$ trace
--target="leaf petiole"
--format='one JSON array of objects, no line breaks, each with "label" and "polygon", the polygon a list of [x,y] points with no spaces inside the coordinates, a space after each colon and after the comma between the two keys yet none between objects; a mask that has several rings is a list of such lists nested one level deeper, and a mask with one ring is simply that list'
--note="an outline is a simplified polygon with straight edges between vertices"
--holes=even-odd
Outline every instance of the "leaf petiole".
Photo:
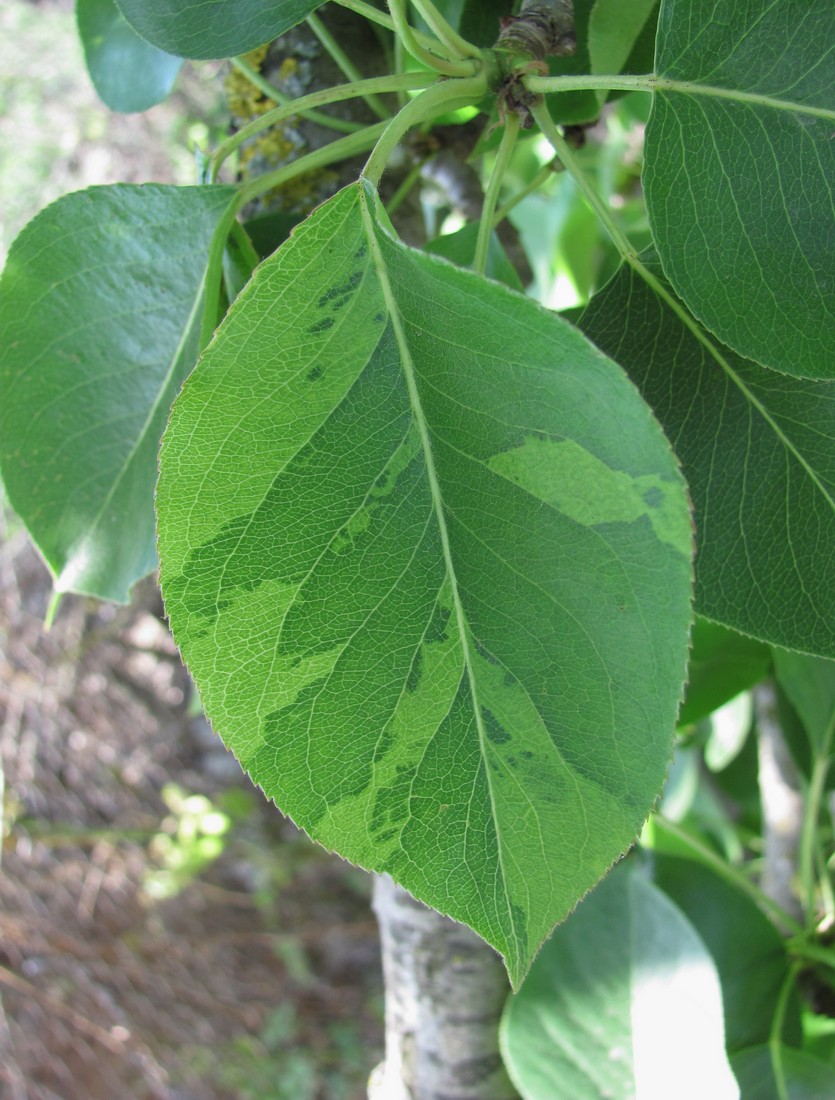
[{"label": "leaf petiole", "polygon": [[693,852],[696,857],[709,866],[721,877],[752,899],[776,924],[781,925],[796,935],[803,937],[804,931],[800,923],[764,893],[742,873],[719,856],[706,844],[680,825],[661,814],[656,813],[651,820],[657,827],[682,842]]},{"label": "leaf petiole", "polygon": [[[395,32],[395,24],[391,16],[367,3],[366,0],[334,0],[334,2],[345,8],[390,31]],[[455,60],[455,54],[450,52],[447,47],[419,31],[413,29],[412,33],[415,40],[419,43],[450,60]]]},{"label": "leaf petiole", "polygon": [[[363,79],[362,75],[318,16],[311,14],[306,21],[311,30],[334,62],[349,81],[355,83],[360,83]],[[360,96],[379,119],[389,119],[392,113],[373,95],[364,94]]]},{"label": "leaf petiole", "polygon": [[653,74],[641,75],[579,75],[548,77],[527,74],[522,81],[528,91],[539,94],[585,90],[608,90],[662,92],[675,92],[695,96],[727,99],[826,119],[835,120],[835,110],[777,98],[761,94],[687,81],[675,80]]},{"label": "leaf petiole", "polygon": [[486,94],[488,87],[486,72],[482,71],[478,75],[440,82],[428,88],[403,108],[387,125],[365,166],[362,173],[374,186],[378,185],[391,154],[409,129],[438,115],[476,103]]},{"label": "leaf petiole", "polygon": [[465,39],[454,30],[436,7],[433,0],[412,0],[413,5],[439,40],[446,45],[455,56],[462,58],[480,58],[482,54],[481,50]]},{"label": "leaf petiole", "polygon": [[490,240],[493,227],[494,216],[502,183],[514,149],[520,126],[518,116],[511,112],[506,119],[504,130],[484,199],[472,270],[481,275],[485,275]]},{"label": "leaf petiole", "polygon": [[419,72],[409,72],[398,75],[377,77],[324,89],[288,102],[273,109],[243,127],[220,144],[210,158],[211,167],[210,180],[215,183],[222,164],[244,141],[283,120],[305,114],[312,108],[359,97],[365,94],[385,93],[423,89],[437,80],[435,73]]},{"label": "leaf petiole", "polygon": [[[231,58],[231,65],[240,72],[267,98],[272,100],[282,106],[288,106],[295,101],[272,85],[250,65],[240,57]],[[335,119],[315,111],[297,112],[304,113],[308,120],[327,127],[334,130],[348,133],[357,131],[362,128],[362,124],[340,119]]]},{"label": "leaf petiole", "polygon": [[432,48],[427,49],[416,36],[414,30],[409,23],[406,10],[406,0],[390,0],[390,9],[395,31],[405,48],[415,60],[445,76],[452,77],[466,77],[474,75],[480,62],[475,58],[448,60],[437,52],[433,43]]}]

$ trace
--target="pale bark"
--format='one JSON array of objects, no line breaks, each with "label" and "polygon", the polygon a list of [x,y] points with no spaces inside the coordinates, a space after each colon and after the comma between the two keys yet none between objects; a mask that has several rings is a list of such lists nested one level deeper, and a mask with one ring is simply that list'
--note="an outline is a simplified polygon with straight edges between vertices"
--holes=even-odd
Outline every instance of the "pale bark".
[{"label": "pale bark", "polygon": [[764,862],[760,885],[764,893],[775,901],[788,913],[798,919],[803,918],[796,888],[803,814],[803,803],[797,771],[786,744],[778,718],[775,691],[771,682],[766,682],[753,689],[757,723],[758,765],[764,836]]},{"label": "pale bark", "polygon": [[369,1088],[369,1100],[516,1100],[517,1095],[505,1072],[498,1047],[498,1023],[510,988],[500,957],[472,931],[418,902],[386,876],[375,876],[373,907],[380,927],[386,992],[386,1060],[373,1072]]}]

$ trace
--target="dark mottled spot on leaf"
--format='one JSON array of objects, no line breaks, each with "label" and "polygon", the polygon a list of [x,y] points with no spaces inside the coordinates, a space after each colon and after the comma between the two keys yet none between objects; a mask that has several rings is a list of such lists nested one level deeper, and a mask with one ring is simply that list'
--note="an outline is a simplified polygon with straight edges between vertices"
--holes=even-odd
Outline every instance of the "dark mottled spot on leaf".
[{"label": "dark mottled spot on leaf", "polygon": [[494,744],[503,744],[513,739],[511,734],[506,731],[492,712],[484,706],[481,710],[486,733],[489,740]]},{"label": "dark mottled spot on leaf", "polygon": [[317,302],[319,309],[329,306],[333,309],[338,309],[345,305],[362,279],[363,271],[357,270],[348,279],[341,283],[328,289],[325,293],[320,296]]},{"label": "dark mottled spot on leaf", "polygon": [[411,693],[415,691],[419,685],[421,679],[423,668],[423,648],[422,646],[417,649],[411,665],[406,682],[406,691]]},{"label": "dark mottled spot on leaf", "polygon": [[508,687],[512,687],[516,685],[517,681],[515,677],[509,672],[505,672],[503,679],[504,686]]},{"label": "dark mottled spot on leaf", "polygon": [[313,382],[319,379],[324,374],[324,368],[320,365],[316,365],[306,374],[306,381]]},{"label": "dark mottled spot on leaf", "polygon": [[437,604],[425,636],[425,643],[445,641],[447,636],[447,628],[452,610]]},{"label": "dark mottled spot on leaf", "polygon": [[377,323],[383,323],[385,320],[385,315],[381,312],[377,312],[374,317],[374,321]]},{"label": "dark mottled spot on leaf", "polygon": [[408,816],[409,792],[417,771],[417,766],[398,766],[396,770],[397,774],[393,783],[376,791],[369,826],[376,839],[383,840],[391,835],[391,830],[400,828]]},{"label": "dark mottled spot on leaf", "polygon": [[643,501],[651,508],[657,508],[661,507],[664,501],[664,495],[662,490],[658,486],[654,486],[643,492]]},{"label": "dark mottled spot on leaf", "polygon": [[333,326],[335,320],[331,317],[326,317],[313,324],[312,326],[308,327],[307,332],[310,334],[318,333],[326,330]]},{"label": "dark mottled spot on leaf", "polygon": [[495,656],[491,653],[476,639],[475,646],[477,651],[482,658],[489,663],[494,666],[500,663]]},{"label": "dark mottled spot on leaf", "polygon": [[533,751],[527,750],[523,750],[521,755],[525,759],[533,759],[534,755]]},{"label": "dark mottled spot on leaf", "polygon": [[354,258],[358,261],[362,261],[366,257],[367,253],[367,245],[361,245],[354,254]]}]

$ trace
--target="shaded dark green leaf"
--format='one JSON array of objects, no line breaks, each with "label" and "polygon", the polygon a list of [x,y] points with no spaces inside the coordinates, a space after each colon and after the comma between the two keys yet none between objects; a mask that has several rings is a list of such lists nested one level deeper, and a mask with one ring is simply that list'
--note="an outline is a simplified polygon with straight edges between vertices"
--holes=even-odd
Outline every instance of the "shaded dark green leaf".
[{"label": "shaded dark green leaf", "polygon": [[685,698],[679,714],[679,725],[685,725],[697,722],[764,678],[771,664],[771,652],[769,646],[702,618],[697,618],[692,629],[688,682]]},{"label": "shaded dark green leaf", "polygon": [[204,278],[211,235],[235,191],[230,187],[114,186],[93,188],[63,197],[40,213],[14,241],[0,284],[0,465],[10,502],[27,526],[55,578],[55,590],[80,592],[126,603],[131,585],[155,567],[153,503],[157,448],[172,398],[197,357]]},{"label": "shaded dark green leaf", "polygon": [[659,25],[656,64],[657,75],[692,84],[691,89],[656,92],[646,138],[644,181],[651,226],[666,276],[696,317],[736,352],[778,370],[801,377],[828,378],[835,376],[835,296],[833,292],[835,143],[832,139],[835,112],[832,108],[833,69],[828,60],[835,37],[835,7],[830,0],[751,0],[727,6],[718,19],[715,0],[663,0]]},{"label": "shaded dark green leaf", "polygon": [[[825,656],[835,656],[835,417],[835,386],[829,383],[791,379],[750,363],[711,340],[700,340],[676,313],[632,270],[625,268],[591,301],[580,325],[595,343],[625,367],[661,421],[683,465],[693,499],[697,531],[697,610],[704,616],[766,642]],[[660,277],[656,261],[646,253],[641,259]]]}]

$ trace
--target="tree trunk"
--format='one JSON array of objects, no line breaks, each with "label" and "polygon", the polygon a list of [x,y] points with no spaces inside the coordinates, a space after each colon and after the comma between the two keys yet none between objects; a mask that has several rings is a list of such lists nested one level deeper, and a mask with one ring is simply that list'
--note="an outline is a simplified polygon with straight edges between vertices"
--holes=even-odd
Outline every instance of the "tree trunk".
[{"label": "tree trunk", "polygon": [[418,902],[386,876],[375,876],[373,905],[381,931],[386,998],[386,1060],[374,1070],[369,1087],[369,1100],[514,1100],[518,1097],[506,1074],[498,1047],[498,1023],[510,987],[500,957],[472,931]]},{"label": "tree trunk", "polygon": [[762,890],[788,913],[798,919],[802,919],[802,908],[799,901],[796,886],[803,815],[803,803],[797,771],[786,744],[778,717],[774,687],[769,681],[754,688],[754,699],[757,724],[759,779],[763,820],[764,848],[763,872],[760,883]]}]

